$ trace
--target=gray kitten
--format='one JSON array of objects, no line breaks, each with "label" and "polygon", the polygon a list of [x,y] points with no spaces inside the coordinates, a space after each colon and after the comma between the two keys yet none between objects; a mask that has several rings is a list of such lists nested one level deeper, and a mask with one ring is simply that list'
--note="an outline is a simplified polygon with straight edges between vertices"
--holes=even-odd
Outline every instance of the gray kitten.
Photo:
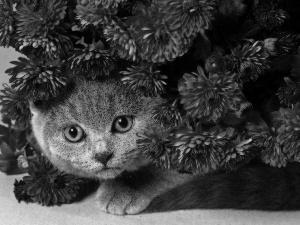
[{"label": "gray kitten", "polygon": [[162,101],[160,98],[142,98],[124,88],[117,79],[109,78],[93,81],[88,81],[82,78],[75,78],[67,87],[63,94],[47,103],[31,103],[32,119],[32,128],[36,139],[45,156],[60,170],[77,175],[101,180],[101,184],[97,192],[96,199],[99,208],[104,211],[115,214],[136,214],[145,210],[149,212],[196,208],[230,208],[276,210],[283,209],[300,209],[300,166],[294,164],[283,169],[273,168],[262,165],[247,166],[231,174],[218,173],[205,176],[201,174],[194,175],[180,174],[176,171],[165,171],[152,166],[136,146],[137,134],[141,133],[151,126],[156,126],[156,122],[152,117],[154,107]]}]

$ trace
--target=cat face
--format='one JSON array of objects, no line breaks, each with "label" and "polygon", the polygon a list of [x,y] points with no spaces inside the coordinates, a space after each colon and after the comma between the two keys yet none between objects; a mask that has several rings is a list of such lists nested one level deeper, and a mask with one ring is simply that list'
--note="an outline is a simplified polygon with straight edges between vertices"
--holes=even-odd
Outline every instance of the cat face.
[{"label": "cat face", "polygon": [[75,83],[75,88],[66,96],[52,107],[42,110],[32,104],[32,126],[33,132],[42,151],[50,160],[55,165],[60,169],[64,171],[82,176],[103,179],[109,179],[114,178],[125,170],[133,170],[149,163],[137,148],[136,141],[138,133],[142,133],[150,126],[154,124],[152,117],[152,111],[158,99],[142,98],[125,90],[120,83],[113,79],[107,79],[103,81],[88,81],[78,78]]}]

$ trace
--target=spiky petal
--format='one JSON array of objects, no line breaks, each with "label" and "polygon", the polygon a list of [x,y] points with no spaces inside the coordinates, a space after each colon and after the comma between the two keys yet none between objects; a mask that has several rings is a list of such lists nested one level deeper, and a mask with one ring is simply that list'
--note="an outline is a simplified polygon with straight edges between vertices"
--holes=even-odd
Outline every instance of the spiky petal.
[{"label": "spiky petal", "polygon": [[0,1],[0,46],[9,47],[11,40],[11,36],[14,32],[15,30],[14,26],[15,20],[15,14],[13,10],[13,1],[11,0],[4,0]]},{"label": "spiky petal", "polygon": [[2,106],[1,113],[2,113],[13,120],[14,120],[19,124],[23,124],[23,125],[28,127],[31,116],[31,112],[30,112],[28,100],[26,99],[24,95],[21,94],[15,90],[9,87],[8,85],[4,84],[4,88],[1,92],[0,97],[0,105]]}]

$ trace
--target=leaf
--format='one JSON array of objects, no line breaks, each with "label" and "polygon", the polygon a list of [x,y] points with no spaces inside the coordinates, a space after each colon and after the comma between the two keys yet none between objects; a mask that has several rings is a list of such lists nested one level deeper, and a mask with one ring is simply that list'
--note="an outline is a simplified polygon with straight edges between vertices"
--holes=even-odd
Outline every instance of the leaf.
[{"label": "leaf", "polygon": [[0,125],[0,135],[5,135],[6,137],[9,133],[9,129],[6,127],[2,125]]},{"label": "leaf", "polygon": [[201,66],[197,66],[197,70],[198,74],[197,74],[202,81],[202,77],[203,78],[206,80],[207,79],[205,75],[204,71]]},{"label": "leaf", "polygon": [[288,84],[294,84],[294,82],[288,77],[284,77],[284,81]]},{"label": "leaf", "polygon": [[10,162],[5,160],[0,160],[0,171],[6,173],[10,170]]},{"label": "leaf", "polygon": [[291,64],[292,64],[292,76],[300,76],[300,46],[298,49],[298,54],[294,56],[294,57]]},{"label": "leaf", "polygon": [[211,43],[207,36],[203,33],[202,33],[198,35],[195,41],[195,44],[196,50],[194,53],[194,59],[198,61],[201,60],[205,61],[204,62],[208,59],[211,54]]},{"label": "leaf", "polygon": [[5,160],[6,159],[10,159],[14,157],[14,155],[11,149],[5,142],[1,142],[0,147],[1,152]]},{"label": "leaf", "polygon": [[254,24],[251,20],[247,20],[243,25],[241,28],[239,33],[238,36],[240,39],[249,38],[254,36],[259,33],[262,29],[260,25],[258,24]]}]

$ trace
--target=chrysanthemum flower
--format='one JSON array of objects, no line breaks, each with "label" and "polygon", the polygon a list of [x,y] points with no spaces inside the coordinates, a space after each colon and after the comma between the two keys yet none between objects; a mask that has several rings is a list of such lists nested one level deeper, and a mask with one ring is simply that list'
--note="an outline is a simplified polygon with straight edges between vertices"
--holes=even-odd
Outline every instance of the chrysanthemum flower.
[{"label": "chrysanthemum flower", "polygon": [[13,10],[13,1],[11,0],[3,0],[1,1],[0,2],[0,46],[9,47],[10,42],[11,40],[11,36],[15,29],[14,26],[15,19],[14,18],[15,14]]},{"label": "chrysanthemum flower", "polygon": [[205,68],[207,72],[212,74],[225,72],[226,66],[226,59],[222,54],[222,53],[218,51],[214,51],[211,56],[206,60],[205,64]]},{"label": "chrysanthemum flower", "polygon": [[182,37],[179,31],[172,29],[170,22],[166,20],[166,17],[162,10],[156,7],[152,6],[145,9],[146,10],[141,11],[132,19],[131,24],[132,24],[131,29],[132,28],[131,32],[136,42],[137,47],[139,56],[144,60],[155,63],[163,63],[167,61],[171,61],[187,52],[191,44],[191,39],[187,39]]},{"label": "chrysanthemum flower", "polygon": [[156,2],[158,1],[146,0],[135,0],[133,1],[129,1],[125,2],[125,5],[124,3],[126,10],[127,10],[133,14],[134,15],[142,8],[151,6],[151,4],[157,4],[163,1]]},{"label": "chrysanthemum flower", "polygon": [[21,180],[19,181],[15,180],[14,185],[14,192],[15,196],[19,203],[22,201],[27,202],[25,203],[33,202],[32,198],[27,193],[25,189],[26,184],[25,182]]},{"label": "chrysanthemum flower", "polygon": [[257,153],[257,149],[256,148],[252,146],[252,139],[250,138],[246,139],[240,135],[238,135],[238,137],[228,143],[228,146],[225,152],[225,154],[223,164],[226,171],[230,172],[235,170],[242,166],[243,166],[247,164],[254,158]]},{"label": "chrysanthemum flower", "polygon": [[290,79],[291,78],[285,77],[285,79],[284,79],[286,84],[284,86],[280,87],[277,93],[278,98],[280,101],[280,103],[288,107],[292,107],[293,106],[298,102],[300,101],[300,82],[295,82]]},{"label": "chrysanthemum flower", "polygon": [[289,16],[287,12],[281,9],[278,9],[275,5],[271,3],[272,4],[260,4],[256,9],[254,13],[254,15],[259,24],[265,28],[270,30],[284,23],[285,20],[289,18]]},{"label": "chrysanthemum flower", "polygon": [[153,118],[157,120],[161,125],[163,127],[175,127],[180,125],[183,121],[181,114],[179,111],[178,106],[178,99],[176,99],[171,105],[170,102],[166,101],[156,106],[153,114]]},{"label": "chrysanthemum flower", "polygon": [[264,46],[269,55],[274,56],[276,56],[278,54],[277,51],[275,44],[276,43],[278,39],[276,38],[268,38],[264,40]]},{"label": "chrysanthemum flower", "polygon": [[240,106],[238,110],[234,111],[235,115],[239,118],[247,118],[247,117],[253,108],[252,109],[252,104],[250,102],[246,101],[242,101],[240,104]]},{"label": "chrysanthemum flower", "polygon": [[117,51],[118,55],[122,58],[127,60],[131,59],[134,61],[136,60],[137,50],[136,44],[134,39],[131,36],[130,32],[127,31],[117,24],[113,24],[106,26],[104,29],[104,34],[107,40],[110,44],[113,51]]},{"label": "chrysanthemum flower", "polygon": [[115,68],[113,60],[108,50],[103,49],[103,44],[100,40],[99,42],[88,45],[84,49],[80,50],[73,50],[72,54],[68,60],[69,66],[73,73],[83,75],[93,79],[100,76],[107,76]]},{"label": "chrysanthemum flower", "polygon": [[233,17],[238,17],[244,14],[247,8],[247,7],[243,0],[222,0],[219,5],[218,10],[220,14],[228,18],[229,17],[235,18]]},{"label": "chrysanthemum flower", "polygon": [[265,70],[269,68],[267,59],[268,55],[265,50],[264,45],[265,44],[258,42],[256,42],[252,44],[248,43],[234,49],[233,48],[231,56],[233,71],[237,73],[238,73],[238,80],[243,81],[241,82],[246,82],[250,80],[256,80],[260,75],[264,73]]},{"label": "chrysanthemum flower", "polygon": [[20,36],[27,36],[32,37],[34,36],[45,37],[50,30],[54,30],[56,26],[60,24],[61,20],[65,18],[67,6],[66,7],[67,1],[61,0],[34,0],[29,4],[23,4],[25,3],[18,4],[17,11],[17,31]]},{"label": "chrysanthemum flower", "polygon": [[293,161],[297,161],[300,162],[300,103],[297,103],[292,109],[288,108],[287,109],[281,108],[278,112],[274,112],[273,115],[273,119],[276,124],[277,130],[278,134],[279,132],[278,138],[279,142],[283,145],[283,150],[287,155],[289,160]]},{"label": "chrysanthemum flower", "polygon": [[68,54],[71,49],[73,49],[73,44],[70,38],[62,33],[58,33],[54,31],[48,33],[46,37],[42,37],[38,36],[32,37],[29,36],[19,37],[17,44],[18,49],[21,51],[26,49],[30,47],[33,52],[34,52],[36,56],[53,59],[65,56]]},{"label": "chrysanthemum flower", "polygon": [[299,37],[300,36],[285,32],[278,32],[274,35],[277,39],[276,43],[275,41],[275,46],[279,55],[288,54],[292,52],[295,47],[299,44]]},{"label": "chrysanthemum flower", "polygon": [[100,3],[100,1],[92,0],[88,0],[84,1],[79,1],[75,11],[77,15],[77,19],[81,21],[81,25],[85,26],[90,24],[97,25],[99,24],[104,25],[108,25],[112,22],[112,17],[116,15],[117,11],[117,9],[112,7],[104,8]]},{"label": "chrysanthemum flower", "polygon": [[12,87],[21,95],[27,98],[30,98],[36,100],[45,100],[51,97],[57,96],[62,88],[66,85],[66,75],[62,74],[59,67],[53,66],[45,66],[38,64],[32,62],[24,58],[19,58],[19,61],[11,62],[16,65],[15,67],[7,70],[6,72],[12,76],[10,79],[10,83],[12,83]]},{"label": "chrysanthemum flower", "polygon": [[151,159],[153,163],[154,163],[161,168],[166,169],[168,169],[173,168],[172,155],[172,151],[168,137],[167,132],[165,132],[159,131],[155,129],[152,129],[142,134],[138,134],[138,138],[137,143],[139,149],[144,153],[147,158]]},{"label": "chrysanthemum flower", "polygon": [[277,132],[276,134],[275,128],[269,128],[267,124],[265,122],[261,121],[259,124],[249,123],[246,126],[248,133],[253,141],[253,146],[256,147],[261,150],[261,157],[262,161],[274,167],[279,167],[286,166],[288,159],[286,154],[283,149],[281,144],[278,141]]},{"label": "chrysanthemum flower", "polygon": [[241,101],[242,94],[237,83],[234,80],[234,75],[230,75],[229,73],[222,74],[218,74],[210,75],[208,79],[200,67],[198,67],[198,73],[186,74],[183,77],[179,82],[179,87],[178,89],[181,96],[181,103],[184,104],[184,107],[188,114],[194,117],[203,119],[208,122],[211,121],[215,122],[225,115],[228,110],[237,110]]},{"label": "chrysanthemum flower", "polygon": [[99,5],[103,7],[103,8],[107,8],[111,7],[115,8],[118,7],[119,4],[123,2],[125,2],[128,0],[87,0],[89,1],[85,0],[83,1],[81,0],[81,2],[95,2],[93,3],[97,6]]},{"label": "chrysanthemum flower", "polygon": [[292,50],[296,47],[299,42],[299,38],[295,35],[284,32],[278,32],[274,34],[273,33],[272,37],[268,38],[264,40],[264,45],[269,54],[272,56],[282,55],[291,53]]},{"label": "chrysanthemum flower", "polygon": [[2,91],[1,89],[0,102],[1,107],[2,105],[1,113],[12,119],[16,121],[16,123],[24,124],[24,126],[27,126],[31,117],[31,112],[30,112],[28,100],[23,95],[9,87],[8,85],[4,85],[4,89]]},{"label": "chrysanthemum flower", "polygon": [[67,203],[71,203],[78,195],[80,190],[80,187],[83,183],[83,179],[61,172],[56,169],[51,165],[49,161],[44,158],[40,156],[36,161],[32,161],[29,170],[29,176],[24,176],[23,181],[27,184],[24,184],[24,189],[29,197],[30,196],[33,202],[36,202],[45,206],[59,205]]},{"label": "chrysanthemum flower", "polygon": [[180,35],[188,37],[194,37],[201,31],[211,28],[211,22],[214,18],[214,14],[216,13],[216,5],[217,5],[215,0],[168,0],[166,5],[164,9],[166,14],[167,19],[170,23],[171,29],[180,31]]},{"label": "chrysanthemum flower", "polygon": [[167,76],[161,74],[160,70],[155,70],[153,65],[149,66],[147,65],[144,65],[140,66],[133,66],[129,68],[127,68],[127,71],[122,71],[121,73],[126,76],[122,78],[122,82],[126,85],[132,90],[138,93],[147,97],[150,96],[150,97],[154,97],[164,92],[165,88],[164,85],[166,85],[164,79],[167,79]]},{"label": "chrysanthemum flower", "polygon": [[174,157],[178,167],[184,169],[182,170],[195,173],[199,172],[203,173],[207,173],[217,169],[220,167],[222,158],[224,157],[224,151],[228,141],[224,138],[224,134],[222,134],[215,132],[193,131],[192,129],[183,129],[183,131],[178,131],[172,139],[172,143],[175,152]]}]

